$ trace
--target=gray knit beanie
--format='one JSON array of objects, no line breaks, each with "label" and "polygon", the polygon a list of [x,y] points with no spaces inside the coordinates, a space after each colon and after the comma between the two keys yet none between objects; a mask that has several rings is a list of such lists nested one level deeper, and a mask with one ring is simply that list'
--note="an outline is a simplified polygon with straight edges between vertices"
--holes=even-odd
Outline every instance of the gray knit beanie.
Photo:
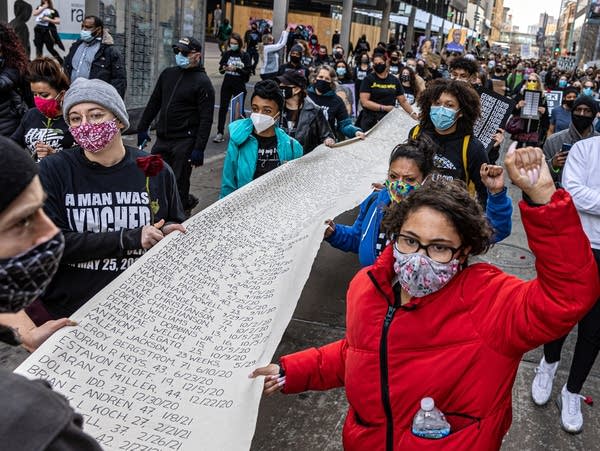
[{"label": "gray knit beanie", "polygon": [[123,132],[130,127],[128,114],[123,100],[115,88],[111,85],[99,79],[93,79],[77,78],[66,92],[63,103],[63,117],[68,124],[68,115],[71,108],[77,104],[89,102],[97,104],[105,108],[114,114],[119,121],[124,125]]}]

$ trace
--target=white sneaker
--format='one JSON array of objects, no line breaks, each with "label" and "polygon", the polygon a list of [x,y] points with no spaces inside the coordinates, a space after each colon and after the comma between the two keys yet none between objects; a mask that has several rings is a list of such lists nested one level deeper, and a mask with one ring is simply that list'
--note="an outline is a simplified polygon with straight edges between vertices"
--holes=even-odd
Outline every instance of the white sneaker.
[{"label": "white sneaker", "polygon": [[219,133],[214,137],[213,142],[217,143],[221,143],[224,142],[224,138],[223,134]]},{"label": "white sneaker", "polygon": [[539,406],[545,405],[549,401],[552,392],[553,382],[559,363],[557,362],[550,364],[546,362],[543,356],[539,366],[534,369],[536,374],[532,382],[531,391],[532,398],[535,404]]},{"label": "white sneaker", "polygon": [[578,394],[569,392],[565,385],[562,389],[560,394],[557,399],[557,405],[561,412],[561,426],[566,432],[574,434],[581,432],[583,425],[583,417],[581,411],[581,402],[582,396]]}]

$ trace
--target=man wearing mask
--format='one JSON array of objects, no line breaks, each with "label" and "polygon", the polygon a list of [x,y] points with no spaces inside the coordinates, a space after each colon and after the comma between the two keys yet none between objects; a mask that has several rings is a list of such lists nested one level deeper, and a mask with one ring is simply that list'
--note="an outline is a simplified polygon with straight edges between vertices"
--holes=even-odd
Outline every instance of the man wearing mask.
[{"label": "man wearing mask", "polygon": [[[38,175],[38,167],[24,150],[8,139],[0,137],[0,311],[5,318],[22,310],[43,293],[57,269],[64,249],[64,238],[59,230],[42,210],[45,196]],[[49,384],[42,380],[29,380],[21,376],[2,370],[0,374],[0,392],[3,408],[0,412],[0,439],[3,449],[42,450],[67,450],[100,451],[101,447],[89,436],[82,431],[83,418],[74,412],[65,398],[52,390]],[[46,332],[46,337],[59,328],[74,324],[65,318],[56,322],[56,327]],[[3,338],[12,337],[11,344],[15,344],[14,330],[1,326]]]},{"label": "man wearing mask", "polygon": [[546,160],[550,168],[553,179],[559,186],[562,182],[562,173],[572,145],[581,140],[600,135],[594,128],[592,124],[598,112],[597,102],[592,98],[588,96],[581,96],[573,101],[571,112],[571,121],[567,129],[554,134],[547,138],[543,148]]},{"label": "man wearing mask", "polygon": [[78,78],[95,79],[100,79],[114,86],[124,99],[127,83],[127,78],[124,64],[121,55],[114,45],[113,37],[104,28],[102,20],[96,16],[85,16],[81,26],[80,38],[71,47],[65,59],[63,66],[65,72],[72,82]]},{"label": "man wearing mask", "polygon": [[587,80],[583,83],[582,90],[582,94],[586,96],[595,97],[596,97],[595,89],[595,85],[593,81],[589,80]]},{"label": "man wearing mask", "polygon": [[563,90],[562,105],[556,107],[552,110],[550,118],[550,124],[547,136],[551,136],[553,134],[564,130],[568,128],[571,121],[571,114],[574,103],[578,96],[577,88],[567,87]]},{"label": "man wearing mask", "polygon": [[301,64],[301,60],[303,53],[303,47],[299,44],[294,44],[291,49],[289,57],[289,62],[280,66],[278,73],[279,77],[280,76],[289,71],[297,72],[308,80],[309,74],[309,69]]},{"label": "man wearing mask", "polygon": [[278,84],[273,80],[264,80],[256,84],[251,99],[252,114],[250,118],[241,119],[229,124],[229,132],[230,138],[223,168],[220,198],[222,198],[276,168],[287,161],[299,158],[303,155],[303,149],[299,142],[287,135],[277,124],[284,106],[284,97]]},{"label": "man wearing mask", "polygon": [[258,30],[257,22],[253,22],[250,29],[245,32],[244,40],[246,47],[246,52],[251,60],[252,74],[254,75],[259,60],[259,56],[258,52],[257,47],[261,40],[261,34]]},{"label": "man wearing mask", "polygon": [[173,46],[176,66],[167,68],[161,73],[138,125],[138,146],[143,147],[150,141],[148,130],[155,117],[159,114],[157,125],[157,141],[152,149],[152,154],[160,154],[171,167],[175,175],[181,201],[186,212],[190,212],[198,203],[198,199],[189,193],[192,167],[203,166],[205,149],[212,125],[215,96],[214,88],[201,63],[202,46],[198,40],[192,37],[183,37]]}]

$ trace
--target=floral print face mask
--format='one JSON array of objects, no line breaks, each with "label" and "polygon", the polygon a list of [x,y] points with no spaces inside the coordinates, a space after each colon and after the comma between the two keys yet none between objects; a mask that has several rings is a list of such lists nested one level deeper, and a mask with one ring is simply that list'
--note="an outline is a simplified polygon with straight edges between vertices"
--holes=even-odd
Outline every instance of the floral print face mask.
[{"label": "floral print face mask", "polygon": [[96,153],[104,149],[114,138],[119,131],[115,117],[115,119],[108,121],[95,124],[93,123],[86,123],[68,128],[77,143],[86,151]]},{"label": "floral print face mask", "polygon": [[458,272],[460,264],[459,259],[454,259],[447,263],[439,263],[433,260],[429,257],[420,253],[406,254],[401,253],[394,247],[393,251],[395,260],[394,269],[399,278],[400,286],[412,297],[422,297],[435,292],[444,287]]}]

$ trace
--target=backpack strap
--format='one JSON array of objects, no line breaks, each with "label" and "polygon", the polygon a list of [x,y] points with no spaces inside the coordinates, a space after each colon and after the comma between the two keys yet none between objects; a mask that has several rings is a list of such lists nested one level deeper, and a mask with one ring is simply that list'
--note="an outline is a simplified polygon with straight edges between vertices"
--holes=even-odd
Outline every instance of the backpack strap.
[{"label": "backpack strap", "polygon": [[468,170],[468,160],[467,153],[470,140],[470,135],[466,135],[463,140],[462,155],[463,165],[466,177],[466,183],[468,186],[470,182],[470,178]]},{"label": "backpack strap", "polygon": [[420,124],[417,124],[413,129],[413,130],[411,134],[411,139],[416,140],[418,137],[420,133]]}]

